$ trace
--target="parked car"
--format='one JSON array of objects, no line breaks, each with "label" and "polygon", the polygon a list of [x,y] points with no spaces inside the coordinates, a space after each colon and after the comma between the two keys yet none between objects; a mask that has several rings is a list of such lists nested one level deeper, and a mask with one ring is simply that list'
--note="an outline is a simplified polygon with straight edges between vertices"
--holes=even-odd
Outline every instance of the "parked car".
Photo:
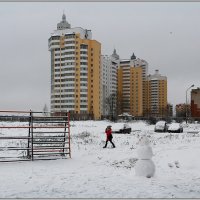
[{"label": "parked car", "polygon": [[174,123],[170,124],[170,125],[168,129],[168,132],[178,133],[182,133],[183,132],[183,128],[181,124],[179,123]]},{"label": "parked car", "polygon": [[128,124],[124,124],[123,128],[117,131],[116,130],[112,132],[115,133],[119,133],[126,134],[130,134],[131,132],[131,128]]},{"label": "parked car", "polygon": [[168,128],[166,121],[158,121],[155,126],[154,131],[157,132],[166,132]]}]

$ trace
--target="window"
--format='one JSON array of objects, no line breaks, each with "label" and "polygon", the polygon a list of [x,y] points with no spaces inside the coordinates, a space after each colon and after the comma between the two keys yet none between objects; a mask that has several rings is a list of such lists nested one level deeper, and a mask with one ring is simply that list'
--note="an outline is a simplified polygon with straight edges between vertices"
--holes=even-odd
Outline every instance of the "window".
[{"label": "window", "polygon": [[88,49],[88,46],[85,44],[81,44],[80,47],[82,49]]}]

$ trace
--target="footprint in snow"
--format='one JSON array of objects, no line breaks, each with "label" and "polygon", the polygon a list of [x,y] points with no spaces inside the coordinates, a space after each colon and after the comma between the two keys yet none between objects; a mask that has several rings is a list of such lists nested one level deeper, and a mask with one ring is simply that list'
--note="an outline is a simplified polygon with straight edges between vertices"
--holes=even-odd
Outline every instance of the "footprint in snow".
[{"label": "footprint in snow", "polygon": [[180,168],[180,165],[178,161],[174,161],[174,164],[172,163],[168,163],[168,165],[170,168],[174,167],[174,165],[175,163],[176,168]]},{"label": "footprint in snow", "polygon": [[180,168],[180,165],[178,161],[176,161],[174,162],[177,168]]},{"label": "footprint in snow", "polygon": [[173,164],[172,163],[168,163],[168,165],[171,169],[173,166]]}]

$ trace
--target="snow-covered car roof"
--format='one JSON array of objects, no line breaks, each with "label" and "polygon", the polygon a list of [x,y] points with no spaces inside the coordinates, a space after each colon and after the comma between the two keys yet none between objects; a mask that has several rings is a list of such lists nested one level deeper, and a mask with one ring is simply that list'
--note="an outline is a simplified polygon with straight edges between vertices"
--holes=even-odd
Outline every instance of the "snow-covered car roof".
[{"label": "snow-covered car roof", "polygon": [[157,125],[160,126],[164,126],[166,122],[164,121],[159,121],[156,123],[156,127]]},{"label": "snow-covered car roof", "polygon": [[178,130],[181,126],[181,124],[179,123],[173,123],[169,126],[168,130]]}]

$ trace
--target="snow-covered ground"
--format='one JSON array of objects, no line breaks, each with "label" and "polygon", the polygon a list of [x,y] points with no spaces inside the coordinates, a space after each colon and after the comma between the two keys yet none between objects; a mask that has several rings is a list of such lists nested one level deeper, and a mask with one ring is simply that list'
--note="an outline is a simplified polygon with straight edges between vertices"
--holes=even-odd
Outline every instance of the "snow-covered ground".
[{"label": "snow-covered ground", "polygon": [[[72,158],[55,160],[0,163],[0,198],[200,198],[200,132],[200,124],[190,124],[184,127],[184,133],[154,133],[154,125],[149,125],[142,121],[136,121],[128,123],[132,130],[131,134],[113,134],[113,138],[116,148],[112,148],[110,143],[106,149],[102,148],[105,143],[105,135],[104,131],[107,125],[112,125],[112,130],[122,128],[123,123],[113,123],[106,121],[71,121],[71,140]],[[155,177],[150,178],[136,176],[134,167],[137,161],[138,138],[143,134],[148,136],[154,155],[152,159],[156,167]],[[23,135],[23,129],[19,130],[13,129],[8,130],[0,129],[0,136],[14,135]],[[195,130],[198,133],[187,133]]]}]

